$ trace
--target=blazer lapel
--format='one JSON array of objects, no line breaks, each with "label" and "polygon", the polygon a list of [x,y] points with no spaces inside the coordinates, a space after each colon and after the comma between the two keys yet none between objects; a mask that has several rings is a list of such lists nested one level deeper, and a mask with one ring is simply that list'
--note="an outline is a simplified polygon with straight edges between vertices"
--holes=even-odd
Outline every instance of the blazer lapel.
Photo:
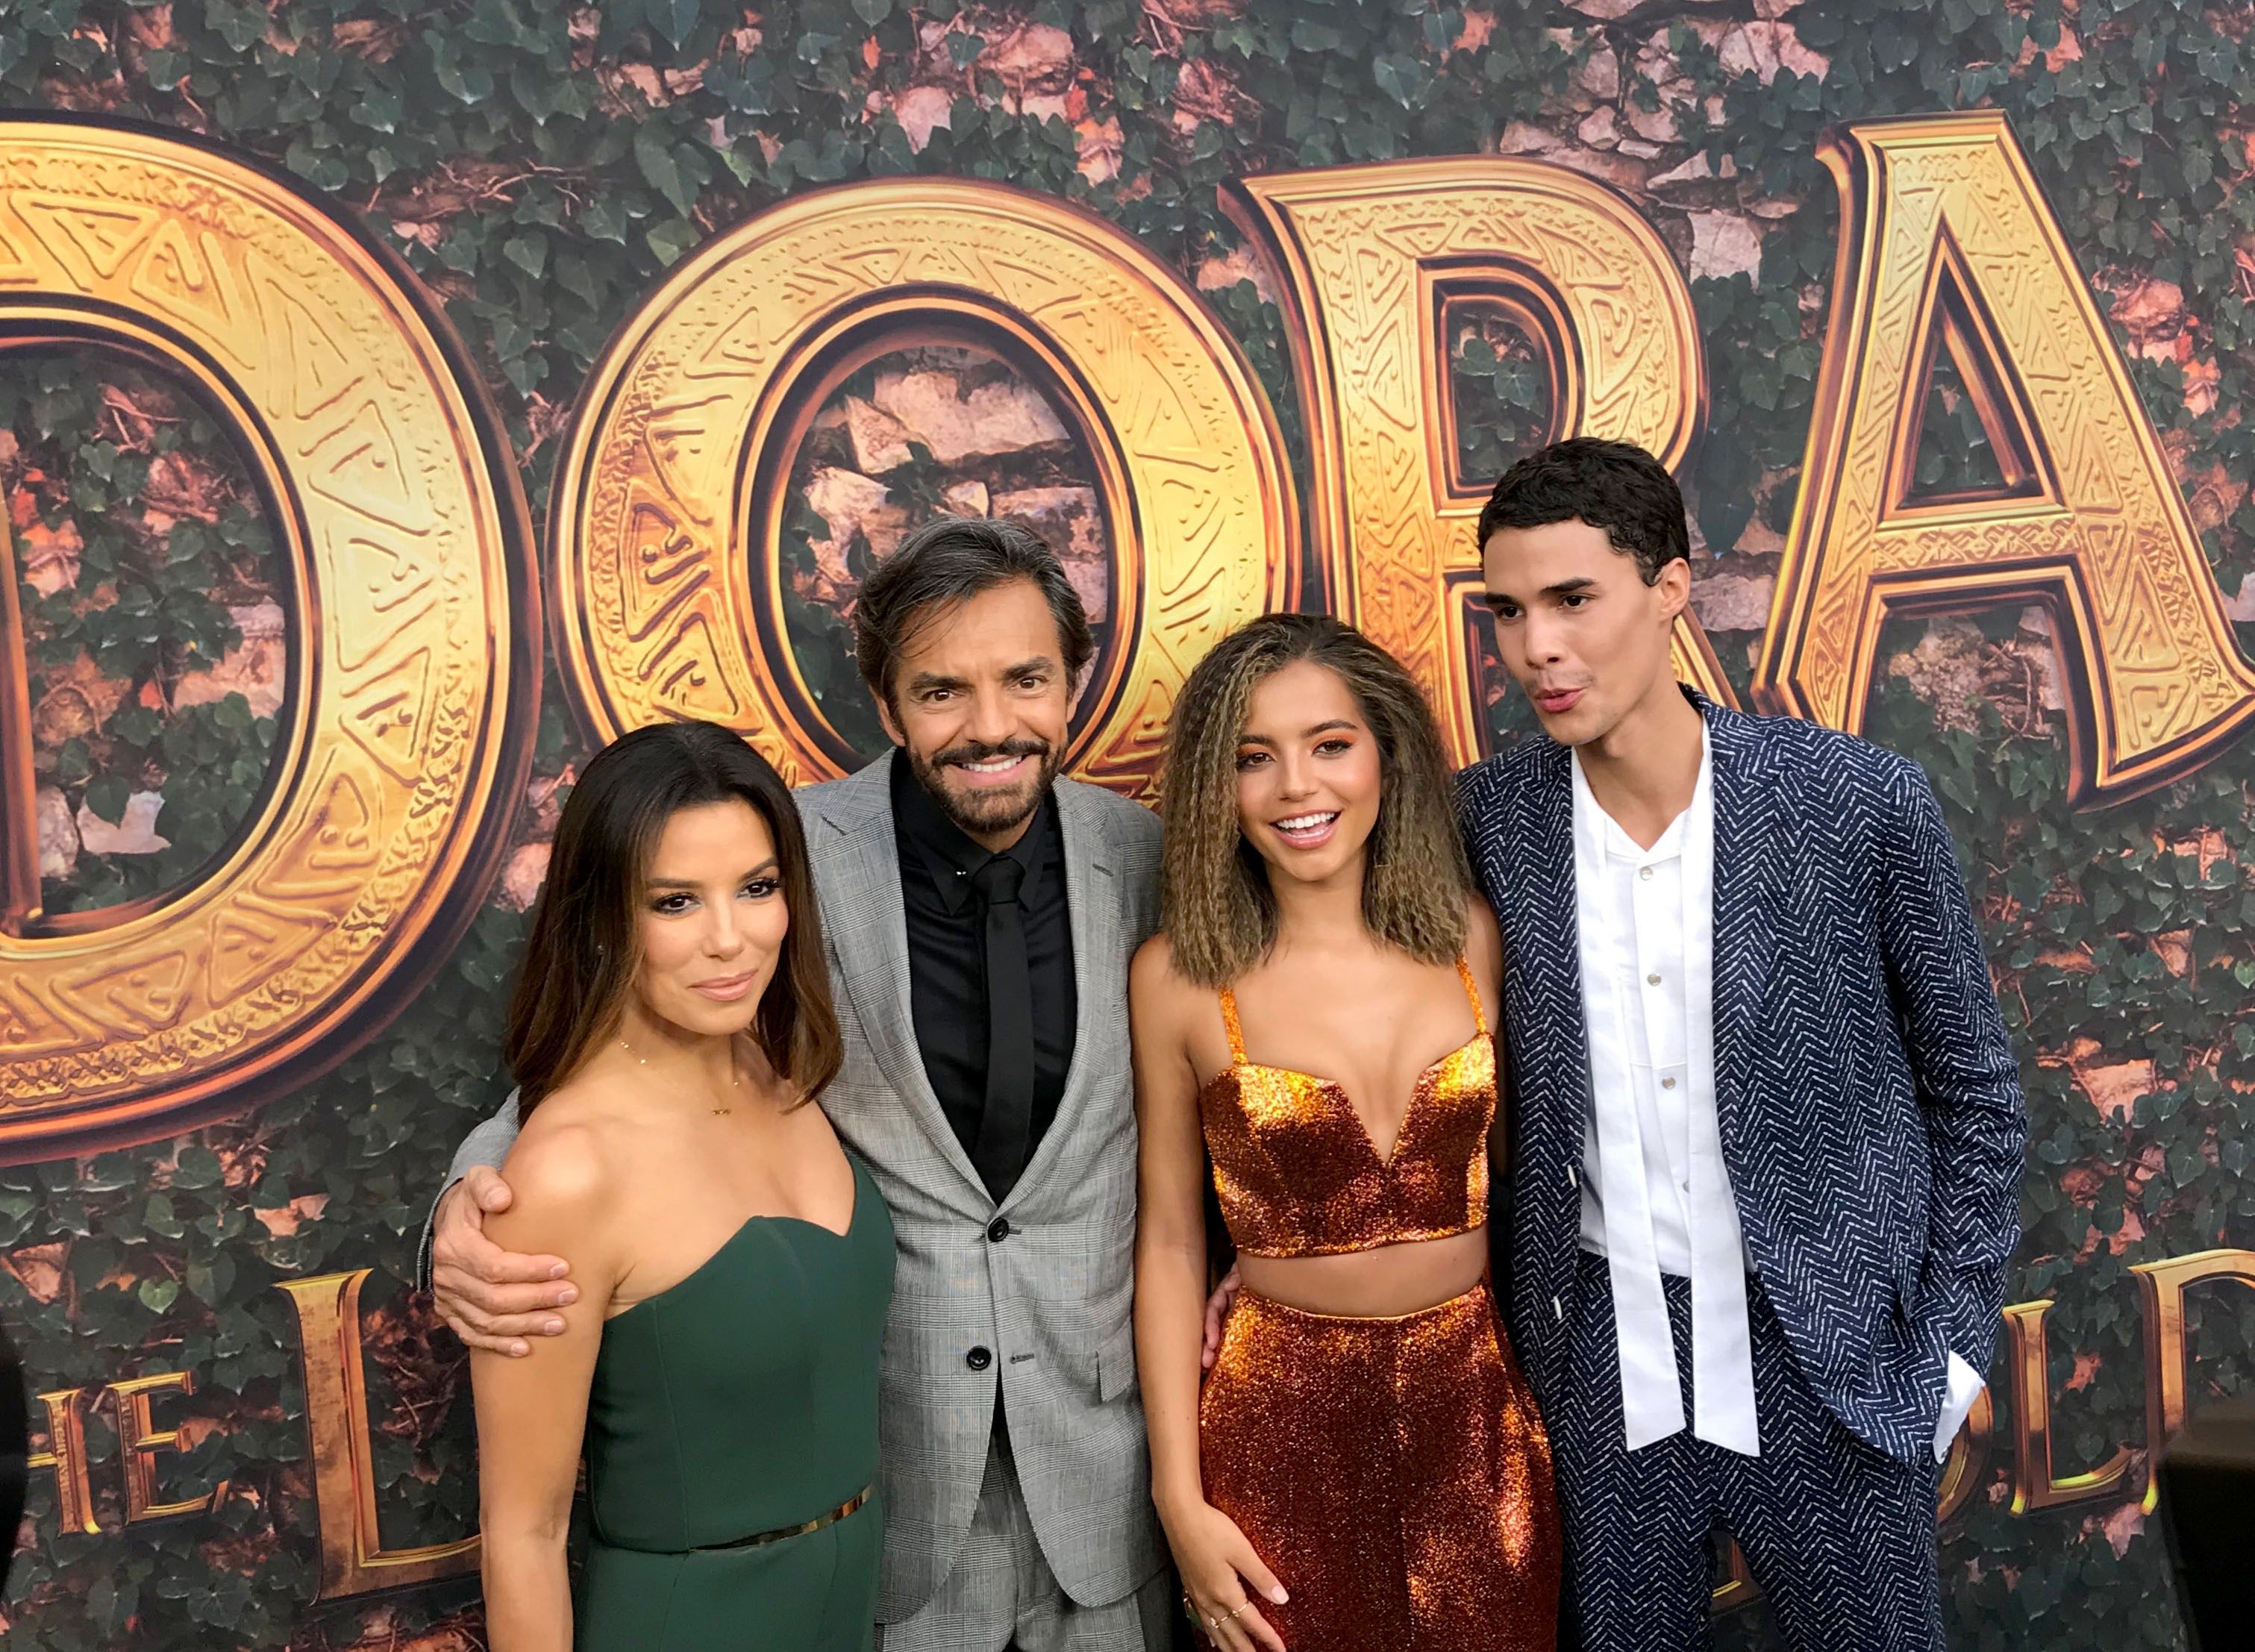
[{"label": "blazer lapel", "polygon": [[1523,1102],[1542,1101],[1540,1114],[1520,1121],[1522,1140],[1538,1132],[1544,1156],[1579,1169],[1590,1081],[1588,1041],[1581,972],[1570,752],[1555,745],[1542,756],[1528,802],[1529,812],[1509,891],[1518,909],[1504,924],[1521,967],[1514,994],[1523,1013],[1513,1031],[1521,1041],[1531,1072],[1520,1094]]},{"label": "blazer lapel", "polygon": [[1076,784],[1060,779],[1055,787],[1067,885],[1068,911],[1075,976],[1076,1023],[1073,1051],[1057,1113],[1027,1166],[1001,1205],[1007,1212],[1057,1163],[1093,1093],[1109,1093],[1099,1081],[1106,1067],[1124,1073],[1128,1060],[1125,1041],[1125,936],[1121,930],[1116,875],[1099,814]]},{"label": "blazer lapel", "polygon": [[[890,758],[887,756],[839,784],[825,812],[826,829],[843,840],[835,846],[839,899],[825,899],[824,916],[839,962],[843,994],[851,1003],[883,1079],[945,1157],[984,1199],[987,1191],[933,1092],[914,1037],[908,948],[898,849],[890,803]],[[832,914],[851,915],[841,923]]]},{"label": "blazer lapel", "polygon": [[1778,864],[1774,796],[1760,770],[1757,723],[1695,695],[1705,720],[1711,758],[1715,821],[1713,896],[1712,1000],[1716,1099],[1725,1145],[1733,1157],[1744,1120],[1745,1096],[1741,1085],[1761,1015],[1762,988],[1775,938],[1765,915],[1762,881]]}]

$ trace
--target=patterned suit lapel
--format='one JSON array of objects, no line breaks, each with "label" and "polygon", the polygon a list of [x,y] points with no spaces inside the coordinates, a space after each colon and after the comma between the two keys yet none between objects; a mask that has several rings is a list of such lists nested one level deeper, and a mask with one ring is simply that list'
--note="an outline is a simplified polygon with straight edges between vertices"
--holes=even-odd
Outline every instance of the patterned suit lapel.
[{"label": "patterned suit lapel", "polygon": [[937,1100],[915,1040],[899,854],[890,802],[890,757],[875,762],[837,786],[825,811],[826,830],[833,833],[839,875],[863,921],[844,924],[830,920],[847,902],[825,902],[825,917],[839,962],[842,994],[850,1002],[886,1083],[943,1156],[984,1199],[986,1188]]},{"label": "patterned suit lapel", "polygon": [[1549,1370],[1549,1343],[1560,1329],[1580,1220],[1579,1176],[1591,1079],[1579,953],[1570,753],[1547,742],[1517,796],[1505,799],[1506,829],[1490,840],[1500,851],[1501,877],[1493,887],[1507,951],[1505,1002],[1512,1086],[1510,1209],[1505,1213],[1514,1294],[1534,1318],[1525,1329],[1546,1340],[1535,1356]]},{"label": "patterned suit lapel", "polygon": [[1705,719],[1711,755],[1715,819],[1712,999],[1716,1096],[1725,1151],[1735,1160],[1746,1100],[1739,1079],[1748,1071],[1762,1010],[1763,986],[1774,936],[1765,913],[1762,882],[1777,863],[1775,796],[1761,768],[1758,723],[1694,694]]}]

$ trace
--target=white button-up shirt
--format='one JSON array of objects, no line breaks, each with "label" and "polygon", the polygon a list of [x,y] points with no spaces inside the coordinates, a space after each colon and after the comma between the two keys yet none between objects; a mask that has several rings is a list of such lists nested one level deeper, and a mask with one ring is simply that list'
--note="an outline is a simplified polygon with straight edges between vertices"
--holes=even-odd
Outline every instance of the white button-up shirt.
[{"label": "white button-up shirt", "polygon": [[1633,1450],[1682,1431],[1686,1422],[1661,1275],[1689,1278],[1692,1290],[1693,1431],[1697,1438],[1747,1455],[1759,1454],[1743,1240],[1722,1151],[1714,1086],[1712,993],[1713,805],[1711,760],[1704,746],[1691,805],[1648,850],[1638,845],[1597,805],[1576,753],[1572,770],[1577,917],[1591,1082],[1584,1151],[1582,1245],[1610,1260],[1627,1448]]},{"label": "white button-up shirt", "polygon": [[[1714,1081],[1712,972],[1714,827],[1711,758],[1704,743],[1691,805],[1648,849],[1638,845],[1596,802],[1576,753],[1572,770],[1577,923],[1591,1083],[1583,1156],[1581,1246],[1610,1262],[1627,1449],[1667,1438],[1686,1426],[1662,1274],[1689,1279],[1692,1294],[1693,1431],[1697,1438],[1746,1455],[1759,1455],[1746,1283],[1751,1269],[1723,1156]],[[1978,1373],[1950,1352],[1934,1451],[1942,1459],[1984,1385]]]}]

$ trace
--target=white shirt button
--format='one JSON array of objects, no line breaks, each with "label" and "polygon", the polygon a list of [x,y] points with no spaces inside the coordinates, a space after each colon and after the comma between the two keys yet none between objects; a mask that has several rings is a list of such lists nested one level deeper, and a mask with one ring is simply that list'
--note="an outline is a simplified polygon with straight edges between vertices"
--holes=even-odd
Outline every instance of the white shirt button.
[{"label": "white shirt button", "polygon": [[1654,877],[1654,870],[1650,865],[1640,868],[1639,876],[1640,880],[1648,881]]},{"label": "white shirt button", "polygon": [[1676,1085],[1676,1079],[1672,1077],[1663,1078],[1661,1087],[1667,1090],[1673,1090]]},{"label": "white shirt button", "polygon": [[1661,983],[1661,976],[1657,973],[1647,974],[1646,978],[1647,984],[1657,986]]}]

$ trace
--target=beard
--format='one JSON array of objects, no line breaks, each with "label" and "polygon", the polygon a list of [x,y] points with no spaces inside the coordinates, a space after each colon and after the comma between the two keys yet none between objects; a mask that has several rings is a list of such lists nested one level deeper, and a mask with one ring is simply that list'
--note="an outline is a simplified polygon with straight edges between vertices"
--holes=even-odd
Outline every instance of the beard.
[{"label": "beard", "polygon": [[[928,758],[909,748],[906,753],[912,774],[957,828],[974,837],[1009,832],[1029,819],[1049,791],[1060,767],[1056,750],[1049,742],[1033,739],[1015,739],[990,745],[973,742],[949,747]],[[1030,777],[1007,788],[966,788],[952,782],[951,770],[954,765],[1006,757],[1036,757],[1037,768]]]}]

